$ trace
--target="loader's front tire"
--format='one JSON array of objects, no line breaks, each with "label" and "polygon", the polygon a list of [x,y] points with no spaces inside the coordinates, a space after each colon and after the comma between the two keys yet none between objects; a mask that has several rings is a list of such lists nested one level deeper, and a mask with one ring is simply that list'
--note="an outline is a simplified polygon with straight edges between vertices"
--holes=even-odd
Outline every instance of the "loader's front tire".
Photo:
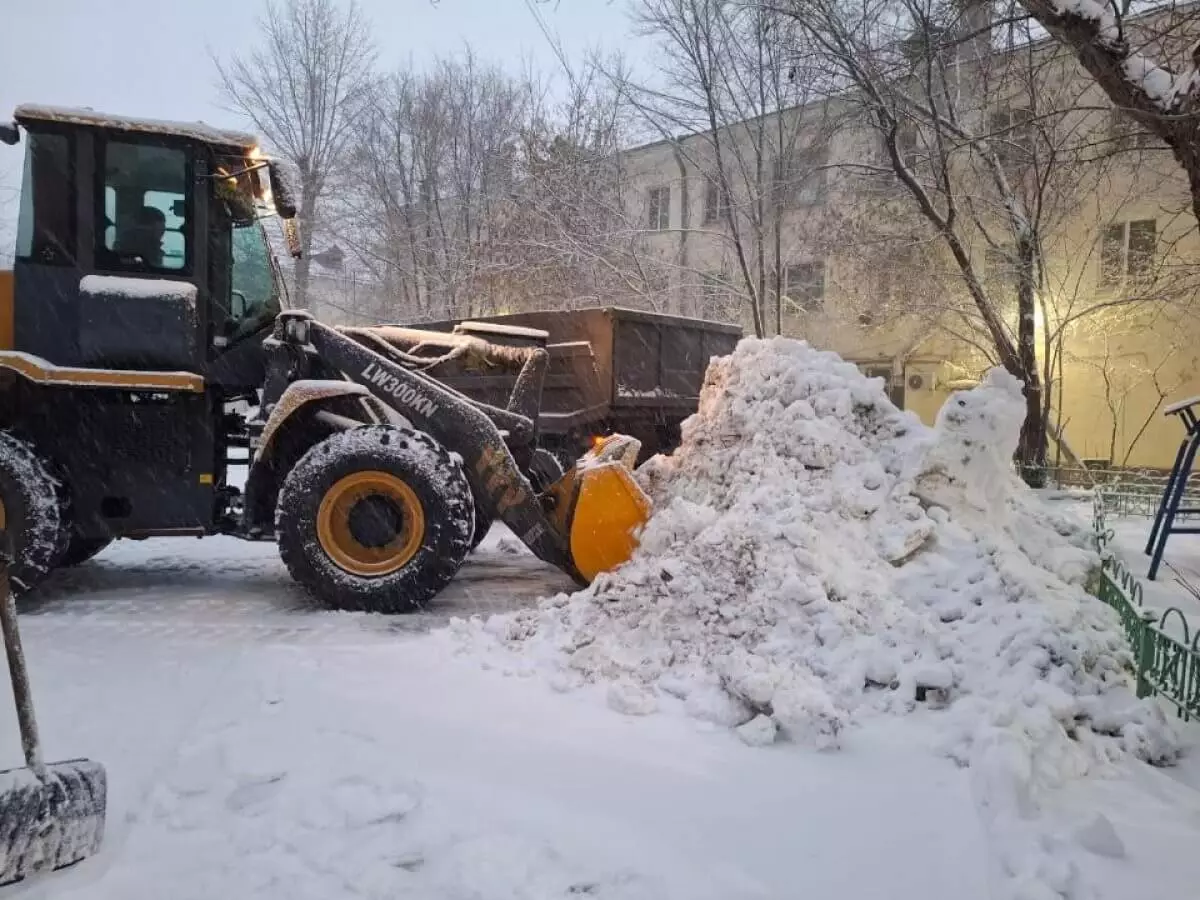
[{"label": "loader's front tire", "polygon": [[281,557],[294,578],[326,605],[337,609],[392,613],[408,612],[423,606],[455,576],[470,548],[476,519],[471,489],[459,461],[425,433],[392,427],[369,426],[337,433],[316,444],[294,466],[280,489],[276,512],[276,528]]},{"label": "loader's front tire", "polygon": [[471,551],[475,550],[487,535],[494,523],[493,518],[487,513],[482,508],[477,502],[475,508],[474,531],[470,549]]},{"label": "loader's front tire", "polygon": [[10,560],[9,575],[13,593],[18,596],[30,590],[48,574],[54,566],[60,551],[60,511],[55,481],[31,444],[7,432],[0,431],[0,529],[3,533],[5,557]]}]

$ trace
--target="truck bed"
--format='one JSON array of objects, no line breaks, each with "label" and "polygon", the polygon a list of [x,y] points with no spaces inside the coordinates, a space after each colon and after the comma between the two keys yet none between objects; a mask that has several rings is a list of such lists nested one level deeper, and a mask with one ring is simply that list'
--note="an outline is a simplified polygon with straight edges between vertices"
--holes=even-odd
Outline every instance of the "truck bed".
[{"label": "truck bed", "polygon": [[[551,356],[539,424],[542,435],[564,438],[569,453],[575,443],[583,446],[589,434],[621,431],[641,438],[647,453],[670,449],[677,440],[678,424],[697,409],[699,393],[710,358],[729,354],[743,334],[740,326],[614,307],[534,312],[470,319],[492,327],[489,334],[479,336],[501,343],[545,343]],[[477,400],[503,405],[516,377],[452,369],[437,374],[454,388]],[[420,328],[450,331],[462,320],[421,323]],[[535,329],[546,333],[544,339],[521,330]]]}]

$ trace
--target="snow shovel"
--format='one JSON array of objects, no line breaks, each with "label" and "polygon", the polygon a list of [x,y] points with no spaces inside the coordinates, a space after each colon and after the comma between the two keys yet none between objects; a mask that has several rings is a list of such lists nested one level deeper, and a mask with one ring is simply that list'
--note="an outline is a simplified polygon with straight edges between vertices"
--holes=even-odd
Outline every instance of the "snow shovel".
[{"label": "snow shovel", "polygon": [[28,875],[69,866],[97,852],[102,840],[105,822],[107,783],[105,768],[85,758],[46,765],[42,759],[29,681],[19,635],[15,602],[10,589],[7,560],[0,558],[0,624],[7,656],[26,767],[0,771],[0,886],[24,879]]}]

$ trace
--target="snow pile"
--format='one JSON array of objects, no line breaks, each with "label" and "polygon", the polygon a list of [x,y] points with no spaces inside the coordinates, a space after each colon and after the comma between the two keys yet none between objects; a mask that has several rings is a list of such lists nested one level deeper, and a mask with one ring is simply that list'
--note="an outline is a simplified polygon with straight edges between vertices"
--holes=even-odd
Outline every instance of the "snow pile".
[{"label": "snow pile", "polygon": [[1157,762],[1175,755],[1176,738],[1159,710],[1134,699],[1128,688],[1128,651],[1114,614],[1083,589],[1098,560],[1081,525],[1044,506],[1015,476],[1010,463],[1025,409],[1019,382],[1002,370],[994,370],[978,388],[951,396],[932,430],[890,404],[881,385],[835,355],[793,340],[744,340],[731,356],[712,361],[697,414],[685,423],[682,444],[672,457],[656,457],[640,469],[656,507],[634,559],[579,593],[548,598],[539,608],[455,627],[471,641],[484,632],[507,643],[566,687],[591,682],[608,683],[608,704],[627,714],[645,714],[675,702],[697,717],[732,727],[751,745],[782,739],[837,747],[848,725],[871,716],[937,707],[944,750],[966,764],[982,738],[1015,737],[1034,759],[1031,779],[1056,778],[1126,752]]}]

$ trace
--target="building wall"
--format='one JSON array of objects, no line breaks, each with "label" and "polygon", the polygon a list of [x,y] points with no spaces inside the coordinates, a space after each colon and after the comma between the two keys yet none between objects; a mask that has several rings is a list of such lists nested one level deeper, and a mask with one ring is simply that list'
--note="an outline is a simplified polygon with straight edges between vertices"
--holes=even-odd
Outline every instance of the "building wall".
[{"label": "building wall", "polygon": [[[1037,336],[1043,364],[1053,359],[1052,414],[1075,455],[1122,464],[1167,467],[1172,463],[1180,432],[1178,421],[1160,415],[1162,405],[1199,393],[1200,315],[1193,307],[1200,246],[1186,181],[1166,149],[1145,149],[1083,166],[1073,179],[1075,193],[1060,200],[1059,214],[1044,224],[1044,282],[1038,293],[1046,313],[1039,317]],[[931,424],[952,389],[969,385],[987,366],[980,353],[933,320],[928,310],[963,286],[953,264],[933,241],[912,250],[908,265],[887,263],[893,250],[874,251],[856,238],[864,215],[878,216],[898,187],[833,168],[827,172],[824,202],[788,208],[780,224],[779,239],[783,266],[824,261],[823,301],[806,310],[785,299],[781,332],[835,351],[873,373],[890,371],[897,396],[903,387],[903,404]],[[700,298],[705,273],[740,273],[727,223],[704,223],[705,171],[714,172],[710,138],[700,135],[626,151],[623,166],[633,222],[646,229],[640,240],[648,254],[667,268],[672,310],[692,314],[714,309]],[[847,123],[833,104],[784,113],[799,145],[824,142],[830,165],[875,158],[878,140],[871,131]],[[1155,221],[1154,282],[1103,286],[1100,261],[1106,229],[1114,223]],[[1076,107],[1095,107],[1063,117],[1067,128],[1108,128],[1107,99],[1068,58],[1043,67],[1054,88],[1076,92]],[[670,189],[669,221],[652,221],[649,193],[651,187]],[[745,296],[732,301],[727,314],[753,333]],[[735,156],[753,155],[743,130],[722,137]],[[754,205],[756,185],[734,184],[733,204]],[[913,214],[911,199],[898,195],[896,231],[904,232],[903,216]],[[773,296],[767,300],[766,333],[774,333]],[[971,248],[983,262],[986,245]]]}]

